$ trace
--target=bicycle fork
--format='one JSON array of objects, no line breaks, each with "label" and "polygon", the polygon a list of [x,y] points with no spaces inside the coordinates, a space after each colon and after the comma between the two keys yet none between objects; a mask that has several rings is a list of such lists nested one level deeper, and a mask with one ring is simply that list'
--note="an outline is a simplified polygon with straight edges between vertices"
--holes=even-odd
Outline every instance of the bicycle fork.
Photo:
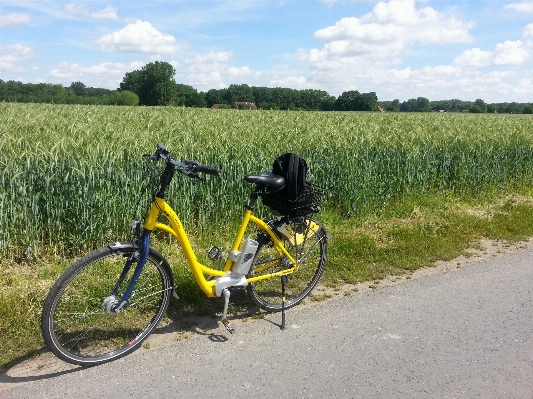
[{"label": "bicycle fork", "polygon": [[117,297],[118,290],[130,270],[132,265],[135,261],[134,257],[138,255],[134,254],[127,260],[119,278],[115,286],[108,297],[104,299],[102,306],[109,315],[115,315],[121,312],[129,302],[134,287],[142,272],[147,260],[150,248],[150,230],[145,229],[138,241],[140,249],[134,273],[125,291],[119,300]]}]

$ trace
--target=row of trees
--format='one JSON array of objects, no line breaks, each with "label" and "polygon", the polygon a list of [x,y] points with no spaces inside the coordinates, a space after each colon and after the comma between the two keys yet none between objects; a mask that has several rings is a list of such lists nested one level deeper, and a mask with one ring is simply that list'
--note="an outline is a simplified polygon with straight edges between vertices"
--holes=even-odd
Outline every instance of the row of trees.
[{"label": "row of trees", "polygon": [[139,101],[138,97],[134,92],[87,87],[82,82],[74,82],[68,87],[56,84],[47,84],[43,83],[37,84],[26,84],[16,81],[9,81],[5,82],[0,79],[0,101],[11,102],[36,103],[80,104],[103,105],[138,105]]},{"label": "row of trees", "polygon": [[444,111],[449,112],[491,113],[509,113],[514,114],[518,113],[533,114],[533,104],[527,103],[499,103],[487,104],[482,99],[478,99],[474,102],[463,101],[455,99],[451,100],[431,101],[423,97],[419,97],[416,99],[410,99],[401,103],[397,100],[391,101],[385,101],[380,104],[384,110],[392,112],[440,112]]},{"label": "row of trees", "polygon": [[516,103],[486,104],[481,98],[472,103],[459,100],[431,101],[423,97],[402,102],[398,100],[379,102],[376,93],[360,93],[355,90],[343,92],[339,97],[330,96],[326,91],[309,89],[299,90],[284,88],[252,87],[245,84],[238,85],[234,84],[224,89],[213,89],[206,92],[199,92],[192,86],[176,83],[174,77],[176,72],[170,63],[157,61],[146,65],[139,70],[126,73],[117,90],[112,90],[88,87],[81,82],[74,82],[69,87],[53,84],[24,84],[20,82],[0,80],[0,101],[17,102],[34,102],[76,104],[130,105],[161,106],[210,107],[216,104],[224,104],[228,107],[234,107],[236,103],[255,103],[258,109],[345,111],[372,111],[383,110],[391,112],[428,112],[433,111],[491,113],[533,113],[533,105]]}]

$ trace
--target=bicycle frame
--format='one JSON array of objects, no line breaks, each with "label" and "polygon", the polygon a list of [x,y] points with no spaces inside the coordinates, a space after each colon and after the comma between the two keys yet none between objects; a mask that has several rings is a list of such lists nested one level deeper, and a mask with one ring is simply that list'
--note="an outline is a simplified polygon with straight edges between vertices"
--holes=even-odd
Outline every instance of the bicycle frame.
[{"label": "bicycle frame", "polygon": [[[216,297],[215,288],[216,280],[206,280],[206,275],[221,277],[225,275],[230,271],[234,261],[228,257],[223,270],[217,270],[206,266],[200,263],[197,258],[182,224],[178,216],[169,204],[162,198],[155,197],[144,226],[148,241],[142,245],[149,247],[149,234],[156,229],[161,230],[170,234],[175,237],[181,246],[188,263],[197,283],[204,293],[209,297]],[[259,229],[267,233],[274,243],[277,250],[285,256],[291,263],[293,267],[274,273],[269,273],[247,279],[248,283],[270,278],[278,277],[284,275],[292,273],[298,267],[297,263],[278,238],[268,224],[253,215],[253,211],[248,207],[245,211],[241,225],[238,231],[231,249],[233,251],[237,251],[250,222],[254,223]],[[157,220],[160,214],[164,215],[171,225],[160,223]]]},{"label": "bicycle frame", "polygon": [[[202,264],[198,261],[179,217],[169,204],[165,200],[165,190],[172,180],[176,167],[190,166],[191,164],[181,163],[173,160],[163,146],[159,145],[155,155],[149,156],[153,161],[163,157],[167,162],[164,172],[160,176],[160,188],[153,198],[151,207],[145,222],[143,232],[135,246],[140,251],[134,273],[121,299],[115,302],[115,295],[134,261],[131,257],[126,263],[122,273],[110,296],[117,305],[112,308],[111,313],[118,313],[126,306],[131,296],[134,287],[144,267],[150,248],[150,235],[156,229],[161,230],[174,236],[180,244],[197,284],[208,297],[220,297],[224,292],[226,309],[230,293],[226,289],[235,286],[245,286],[256,281],[292,274],[298,267],[297,261],[291,255],[268,224],[253,215],[254,206],[260,192],[258,186],[250,197],[250,201],[245,211],[241,224],[234,241],[231,251],[238,251],[240,245],[249,224],[253,223],[270,237],[276,250],[289,260],[291,267],[272,273],[266,271],[271,266],[267,263],[260,268],[254,270],[254,274],[265,271],[265,273],[247,279],[245,275],[236,273],[231,270],[234,262],[229,255],[223,270],[213,269]],[[219,175],[219,171],[213,168],[204,167],[195,162],[193,172],[179,169],[185,175],[197,177],[194,173],[195,168],[204,173]],[[162,213],[171,225],[158,222],[158,218]],[[205,275],[217,277],[213,280],[207,279]]]}]

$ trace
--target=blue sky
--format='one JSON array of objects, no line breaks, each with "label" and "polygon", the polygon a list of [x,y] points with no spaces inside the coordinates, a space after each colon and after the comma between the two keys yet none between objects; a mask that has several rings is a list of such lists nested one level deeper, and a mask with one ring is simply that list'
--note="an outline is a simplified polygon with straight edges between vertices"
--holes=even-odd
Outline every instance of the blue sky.
[{"label": "blue sky", "polygon": [[479,98],[489,102],[533,102],[533,1],[477,0],[382,0],[186,0],[116,1],[0,0],[0,79],[34,83],[57,83],[66,86],[79,80],[89,87],[117,89],[125,74],[154,61],[167,61],[176,68],[176,82],[190,85],[201,91],[223,88],[233,84],[301,89],[321,89],[336,97],[346,90],[377,93],[379,100],[386,100],[425,97],[431,100],[454,99],[473,101]]}]

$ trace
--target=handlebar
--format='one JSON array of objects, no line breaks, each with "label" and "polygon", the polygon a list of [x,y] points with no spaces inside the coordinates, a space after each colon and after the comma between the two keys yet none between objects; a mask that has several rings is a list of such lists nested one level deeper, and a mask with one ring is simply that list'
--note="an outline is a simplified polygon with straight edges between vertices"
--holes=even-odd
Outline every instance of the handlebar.
[{"label": "handlebar", "polygon": [[196,161],[184,160],[183,163],[193,168],[193,171],[211,175],[214,176],[220,176],[221,171],[217,168],[206,166],[200,164]]},{"label": "handlebar", "polygon": [[156,163],[161,159],[165,159],[167,163],[169,163],[174,166],[178,167],[178,171],[183,174],[190,177],[197,178],[199,177],[195,173],[202,173],[207,174],[213,176],[220,176],[221,170],[217,168],[208,166],[201,165],[198,161],[190,160],[176,161],[170,154],[163,144],[158,144],[156,150],[155,154],[145,154],[143,155]]}]

